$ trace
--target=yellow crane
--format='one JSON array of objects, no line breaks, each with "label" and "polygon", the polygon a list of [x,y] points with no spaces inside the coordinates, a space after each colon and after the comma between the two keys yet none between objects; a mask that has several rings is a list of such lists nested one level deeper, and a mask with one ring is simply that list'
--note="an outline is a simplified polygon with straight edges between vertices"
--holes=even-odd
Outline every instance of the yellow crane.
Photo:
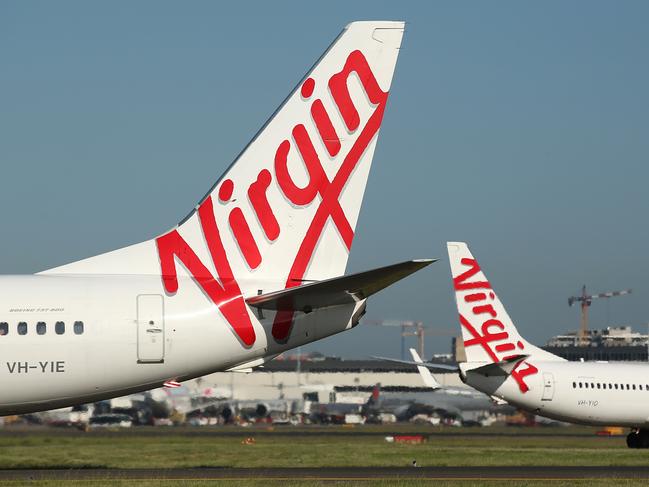
[{"label": "yellow crane", "polygon": [[580,344],[583,344],[586,338],[588,327],[588,309],[591,305],[593,299],[608,298],[630,294],[633,290],[629,289],[618,291],[607,292],[590,295],[587,292],[585,284],[582,288],[582,293],[578,296],[572,296],[568,298],[568,304],[571,306],[576,303],[580,303],[581,309],[581,321],[578,335]]}]

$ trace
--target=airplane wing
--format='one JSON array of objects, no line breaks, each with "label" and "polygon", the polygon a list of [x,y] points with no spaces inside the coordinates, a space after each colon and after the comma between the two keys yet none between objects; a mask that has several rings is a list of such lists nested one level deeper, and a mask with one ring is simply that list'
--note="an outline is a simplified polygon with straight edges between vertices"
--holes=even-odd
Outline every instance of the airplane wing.
[{"label": "airplane wing", "polygon": [[430,362],[420,362],[405,360],[401,360],[392,358],[377,356],[370,356],[375,359],[382,360],[409,365],[420,367],[424,367],[431,370],[459,371],[459,367],[455,365],[446,364]]},{"label": "airplane wing", "polygon": [[390,285],[421,269],[438,260],[439,259],[421,259],[408,261],[355,274],[305,284],[295,287],[247,298],[246,303],[251,306],[261,309],[283,311],[298,311],[309,312],[314,309],[346,304],[357,302],[370,296]]},{"label": "airplane wing", "polygon": [[430,369],[434,370],[457,371],[460,369],[456,366],[447,364],[440,364],[429,362],[424,362],[414,348],[409,348],[410,352],[413,358],[412,361],[403,360],[374,356],[372,358],[398,363],[416,366],[424,384],[428,387],[434,390],[437,390],[442,388],[441,384],[432,376]]}]

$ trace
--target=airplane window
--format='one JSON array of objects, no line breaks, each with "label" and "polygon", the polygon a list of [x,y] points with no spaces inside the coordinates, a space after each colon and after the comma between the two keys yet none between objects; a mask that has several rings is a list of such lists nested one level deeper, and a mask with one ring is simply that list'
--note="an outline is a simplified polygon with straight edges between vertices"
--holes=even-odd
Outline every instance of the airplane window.
[{"label": "airplane window", "polygon": [[591,388],[595,389],[593,388],[595,388],[594,383],[591,383]]},{"label": "airplane window", "polygon": [[8,333],[8,328],[9,330],[8,323],[6,322],[1,322],[0,325],[0,336],[9,334]]},{"label": "airplane window", "polygon": [[78,335],[83,334],[84,330],[84,323],[81,321],[75,321],[73,327],[74,333]]},{"label": "airplane window", "polygon": [[610,382],[609,385],[609,389],[613,389],[613,386]]},{"label": "airplane window", "polygon": [[574,382],[572,384],[574,389],[575,387],[576,389],[576,383]]},{"label": "airplane window", "polygon": [[639,390],[643,390],[643,386],[641,384],[639,385],[638,386]]},{"label": "airplane window", "polygon": [[582,388],[582,384],[580,381],[579,386],[579,388]]},{"label": "airplane window", "polygon": [[632,386],[632,390],[636,390],[636,386],[634,383]]},{"label": "airplane window", "polygon": [[629,384],[626,384],[626,388],[628,391],[630,387]]},{"label": "airplane window", "polygon": [[25,322],[19,322],[17,328],[18,334],[21,335],[26,335],[27,333],[27,323]]},{"label": "airplane window", "polygon": [[599,383],[597,383],[597,389],[600,389],[601,388],[601,384]]},{"label": "airplane window", "polygon": [[584,383],[584,387],[587,388],[588,388],[588,383]]},{"label": "airplane window", "polygon": [[60,335],[65,333],[65,323],[61,321],[57,321],[55,324],[55,330],[56,334]]},{"label": "airplane window", "polygon": [[38,335],[44,335],[46,332],[46,323],[44,322],[38,322],[36,326],[36,330]]}]

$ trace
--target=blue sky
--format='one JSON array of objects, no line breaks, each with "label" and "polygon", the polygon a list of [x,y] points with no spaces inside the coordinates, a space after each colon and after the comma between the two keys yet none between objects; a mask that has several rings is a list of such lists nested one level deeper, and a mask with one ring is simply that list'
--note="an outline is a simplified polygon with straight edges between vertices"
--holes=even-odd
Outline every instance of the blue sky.
[{"label": "blue sky", "polygon": [[[594,291],[633,288],[635,294],[592,305],[592,326],[621,323],[645,330],[649,317],[647,194],[649,141],[649,3],[641,1],[453,2],[228,2],[4,2],[0,2],[0,217],[2,224],[0,273],[31,273],[152,237],[174,225],[204,193],[347,22],[360,19],[406,19],[408,25],[347,270],[358,271],[413,257],[440,257],[445,259],[370,300],[369,318],[420,320],[442,331],[457,328],[444,243],[448,240],[467,240],[525,337],[540,344],[553,334],[578,326],[579,313],[566,302],[584,283]],[[315,345],[316,349],[343,356],[400,353],[397,329],[363,326]],[[427,351],[448,351],[449,336],[429,336]]]}]

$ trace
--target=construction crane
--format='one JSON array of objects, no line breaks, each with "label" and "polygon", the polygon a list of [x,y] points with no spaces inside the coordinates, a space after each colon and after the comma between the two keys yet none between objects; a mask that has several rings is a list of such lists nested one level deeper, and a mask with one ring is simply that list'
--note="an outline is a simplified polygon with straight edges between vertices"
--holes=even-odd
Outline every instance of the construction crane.
[{"label": "construction crane", "polygon": [[406,338],[412,336],[417,337],[418,347],[417,347],[420,357],[425,357],[424,351],[425,335],[434,336],[455,336],[456,332],[454,329],[441,329],[425,325],[421,322],[409,321],[385,320],[368,320],[363,323],[367,324],[380,326],[401,327],[401,359],[406,361]]},{"label": "construction crane", "polygon": [[588,309],[591,305],[593,299],[608,298],[630,294],[633,290],[629,289],[619,291],[607,292],[591,295],[587,294],[586,287],[585,284],[582,288],[582,292],[580,296],[571,296],[568,300],[569,307],[578,302],[579,302],[581,307],[581,321],[578,335],[580,345],[585,341],[588,329]]}]

